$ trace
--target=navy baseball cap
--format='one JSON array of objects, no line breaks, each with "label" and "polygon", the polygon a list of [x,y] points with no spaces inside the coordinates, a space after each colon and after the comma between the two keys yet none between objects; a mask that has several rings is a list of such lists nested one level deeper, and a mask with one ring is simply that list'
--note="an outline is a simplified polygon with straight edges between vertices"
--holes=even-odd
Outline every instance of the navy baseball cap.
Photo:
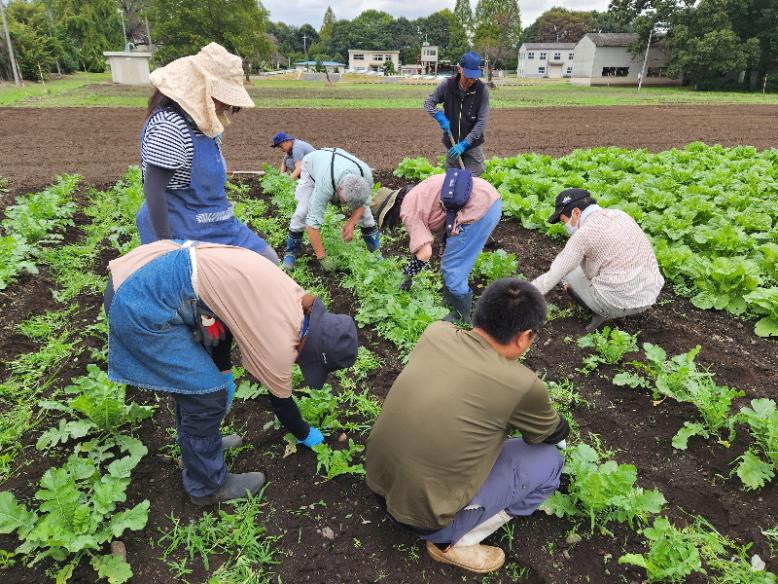
[{"label": "navy baseball cap", "polygon": [[280,146],[280,144],[288,140],[294,140],[293,136],[289,135],[282,131],[274,135],[272,145],[273,148]]},{"label": "navy baseball cap", "polygon": [[591,194],[584,189],[573,188],[564,190],[557,195],[555,203],[555,212],[549,217],[548,222],[552,224],[558,222],[560,216],[565,210],[569,206],[579,201],[587,198],[591,198]]},{"label": "navy baseball cap", "polygon": [[354,320],[348,315],[328,313],[321,300],[317,298],[312,305],[309,320],[309,327],[302,350],[296,361],[299,365],[304,378],[309,387],[318,389],[322,387],[329,373],[352,366],[356,359],[358,348],[357,330]]},{"label": "navy baseball cap", "polygon": [[470,79],[479,79],[481,76],[481,58],[479,54],[471,51],[462,56],[459,63],[463,70],[464,77]]}]

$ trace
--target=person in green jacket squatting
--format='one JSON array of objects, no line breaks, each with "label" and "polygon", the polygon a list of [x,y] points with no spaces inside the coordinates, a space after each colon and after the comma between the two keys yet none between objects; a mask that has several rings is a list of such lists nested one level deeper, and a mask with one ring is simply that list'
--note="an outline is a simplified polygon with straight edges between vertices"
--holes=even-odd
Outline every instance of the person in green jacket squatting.
[{"label": "person in green jacket squatting", "polygon": [[[563,461],[560,451],[570,430],[567,421],[554,410],[544,383],[529,369],[517,361],[535,341],[546,318],[546,304],[540,292],[529,283],[506,277],[495,282],[485,289],[476,306],[472,330],[461,329],[448,322],[435,322],[428,326],[390,390],[367,441],[365,469],[367,483],[391,522],[424,540],[431,559],[483,574],[501,568],[506,556],[500,547],[481,545],[481,541],[515,517],[530,515],[558,488]],[[521,438],[509,437],[517,430],[521,431]]]},{"label": "person in green jacket squatting", "polygon": [[303,158],[301,172],[295,193],[297,206],[290,222],[287,244],[282,266],[288,270],[293,269],[296,259],[302,250],[303,234],[307,232],[316,257],[324,271],[334,271],[334,262],[326,254],[320,233],[327,207],[330,203],[347,205],[353,212],[342,228],[343,241],[351,241],[354,229],[359,223],[363,238],[370,252],[378,251],[380,245],[378,228],[368,205],[373,187],[372,171],[367,164],[340,148],[323,148],[310,153]]}]

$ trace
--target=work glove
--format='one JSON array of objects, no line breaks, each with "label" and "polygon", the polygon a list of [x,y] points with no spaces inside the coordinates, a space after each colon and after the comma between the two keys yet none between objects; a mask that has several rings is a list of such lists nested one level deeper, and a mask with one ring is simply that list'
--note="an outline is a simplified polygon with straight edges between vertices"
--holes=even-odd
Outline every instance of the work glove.
[{"label": "work glove", "polygon": [[470,145],[465,139],[449,149],[448,154],[448,158],[456,158],[460,157],[468,148],[469,150]]},{"label": "work glove", "polygon": [[307,437],[303,440],[299,440],[296,442],[310,448],[317,445],[324,443],[324,437],[320,430],[312,426],[311,426]]},{"label": "work glove", "polygon": [[337,266],[335,261],[332,257],[328,256],[323,257],[318,259],[318,263],[322,270],[328,273],[331,273],[335,271]]},{"label": "work glove", "polygon": [[206,309],[201,306],[198,306],[195,320],[196,328],[194,332],[195,341],[201,343],[207,348],[217,347],[220,342],[225,340],[227,332],[223,323],[211,311]]},{"label": "work glove", "polygon": [[443,111],[436,111],[433,117],[438,123],[440,127],[444,133],[449,133],[451,129],[450,123]]},{"label": "work glove", "polygon": [[412,285],[412,278],[422,270],[427,263],[428,262],[420,260],[413,255],[403,271],[404,275],[406,276],[400,287],[400,291],[409,291]]},{"label": "work glove", "polygon": [[222,374],[226,383],[226,394],[227,392],[226,410],[225,414],[231,410],[235,392],[235,388],[234,377],[232,371],[226,371],[221,373]]}]

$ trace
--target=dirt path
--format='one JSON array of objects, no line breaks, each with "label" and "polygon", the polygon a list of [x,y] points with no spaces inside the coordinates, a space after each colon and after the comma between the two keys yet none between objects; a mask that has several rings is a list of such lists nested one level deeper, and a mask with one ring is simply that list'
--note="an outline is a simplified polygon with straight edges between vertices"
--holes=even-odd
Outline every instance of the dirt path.
[{"label": "dirt path", "polygon": [[[611,145],[646,148],[657,151],[686,144],[696,140],[727,145],[749,144],[761,148],[778,147],[778,106],[730,106],[585,107],[497,110],[491,112],[487,135],[486,154],[505,156],[530,151],[559,155],[577,148]],[[90,181],[111,181],[121,175],[128,165],[138,163],[139,135],[143,121],[143,111],[139,109],[87,108],[53,109],[18,109],[0,108],[0,176],[11,178],[14,192],[48,183],[59,172],[78,172]],[[435,157],[442,152],[435,123],[419,110],[314,110],[310,109],[252,110],[239,113],[225,134],[225,155],[231,170],[254,169],[264,162],[279,163],[281,154],[269,147],[272,134],[282,129],[319,146],[341,146],[361,157],[377,169],[391,169],[405,156],[421,155]]]}]

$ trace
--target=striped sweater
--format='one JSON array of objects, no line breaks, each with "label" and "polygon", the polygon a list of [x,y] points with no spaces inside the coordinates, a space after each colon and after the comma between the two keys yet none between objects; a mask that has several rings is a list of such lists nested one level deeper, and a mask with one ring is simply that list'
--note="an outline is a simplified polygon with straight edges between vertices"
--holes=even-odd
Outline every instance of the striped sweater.
[{"label": "striped sweater", "polygon": [[599,209],[583,220],[578,230],[571,237],[562,252],[556,257],[548,271],[534,280],[533,284],[545,295],[566,276],[580,265],[585,275],[605,302],[619,309],[631,309],[644,308],[654,304],[664,284],[650,241],[635,221],[625,212],[614,209]]}]

